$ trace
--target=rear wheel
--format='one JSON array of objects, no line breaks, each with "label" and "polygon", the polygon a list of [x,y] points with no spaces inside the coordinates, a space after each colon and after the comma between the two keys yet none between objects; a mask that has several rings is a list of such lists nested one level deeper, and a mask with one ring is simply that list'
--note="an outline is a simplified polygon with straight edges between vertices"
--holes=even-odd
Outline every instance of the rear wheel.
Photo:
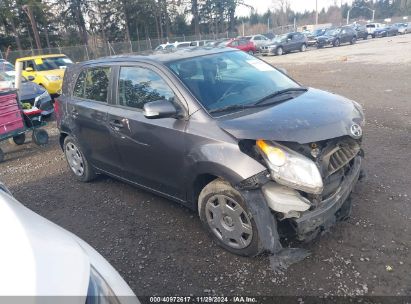
[{"label": "rear wheel", "polygon": [[249,50],[248,53],[250,55],[254,55],[254,51],[253,50]]},{"label": "rear wheel", "polygon": [[254,256],[259,253],[258,242],[259,237],[256,225],[248,210],[243,198],[240,193],[236,190],[228,183],[222,180],[218,179],[208,184],[200,193],[198,202],[199,214],[204,226],[218,244],[218,245],[235,254],[245,256]]},{"label": "rear wheel", "polygon": [[353,37],[350,42],[351,45],[355,44],[357,40],[356,37]]},{"label": "rear wheel", "polygon": [[302,44],[300,48],[301,53],[302,52],[305,52],[307,48],[306,44]]},{"label": "rear wheel", "polygon": [[75,139],[71,136],[67,136],[64,141],[63,147],[66,159],[70,168],[74,174],[77,179],[83,182],[88,182],[95,178],[95,173],[93,169],[89,163],[84,155]]},{"label": "rear wheel", "polygon": [[45,145],[48,143],[49,137],[47,131],[46,131],[42,129],[34,129],[33,131],[32,138],[33,142],[38,145]]},{"label": "rear wheel", "polygon": [[13,140],[16,145],[20,145],[24,144],[25,140],[26,136],[25,138],[25,133],[21,133],[23,134],[20,134],[16,136],[13,137]]},{"label": "rear wheel", "polygon": [[4,153],[0,147],[0,163],[4,161]]},{"label": "rear wheel", "polygon": [[282,47],[278,47],[276,50],[276,55],[279,56],[283,55],[284,52]]}]

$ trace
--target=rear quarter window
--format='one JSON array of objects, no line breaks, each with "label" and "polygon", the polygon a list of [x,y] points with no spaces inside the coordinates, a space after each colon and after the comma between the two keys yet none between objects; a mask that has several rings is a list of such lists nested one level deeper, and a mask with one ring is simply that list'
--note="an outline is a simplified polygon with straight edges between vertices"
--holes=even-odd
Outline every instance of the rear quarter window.
[{"label": "rear quarter window", "polygon": [[73,96],[85,99],[102,102],[107,102],[108,89],[111,70],[109,67],[97,67],[95,68],[90,68],[82,71],[79,75],[76,81],[73,91]]}]

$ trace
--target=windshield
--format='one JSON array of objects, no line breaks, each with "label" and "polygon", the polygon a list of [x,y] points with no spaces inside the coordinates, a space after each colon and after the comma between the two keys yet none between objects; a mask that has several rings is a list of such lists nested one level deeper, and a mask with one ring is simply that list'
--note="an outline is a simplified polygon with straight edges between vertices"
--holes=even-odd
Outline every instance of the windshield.
[{"label": "windshield", "polygon": [[298,84],[265,62],[243,52],[227,52],[185,59],[166,64],[181,80],[190,90],[207,111],[210,111],[231,106],[244,106],[251,105],[267,96],[279,91],[292,88],[301,88]]},{"label": "windshield", "polygon": [[281,35],[276,37],[271,41],[276,42],[280,42],[286,39],[287,38],[287,34],[283,34],[285,35]]},{"label": "windshield", "polygon": [[323,29],[318,29],[314,31],[313,34],[314,36],[318,36],[324,34],[322,33],[326,31]]},{"label": "windshield", "polygon": [[36,70],[40,71],[44,71],[58,69],[66,68],[68,66],[73,64],[73,62],[67,57],[51,57],[47,58],[43,58],[39,60],[35,60],[36,66]]}]

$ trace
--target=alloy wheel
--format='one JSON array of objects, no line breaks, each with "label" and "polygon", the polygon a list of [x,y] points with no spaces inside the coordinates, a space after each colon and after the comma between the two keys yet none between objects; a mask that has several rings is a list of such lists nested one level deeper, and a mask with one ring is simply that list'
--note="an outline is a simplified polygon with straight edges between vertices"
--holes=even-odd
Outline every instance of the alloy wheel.
[{"label": "alloy wheel", "polygon": [[230,197],[220,194],[211,196],[208,200],[205,207],[207,222],[211,230],[217,238],[221,240],[224,244],[235,249],[242,249],[247,247],[251,243],[253,236],[253,230],[250,218],[246,212],[240,204]]}]

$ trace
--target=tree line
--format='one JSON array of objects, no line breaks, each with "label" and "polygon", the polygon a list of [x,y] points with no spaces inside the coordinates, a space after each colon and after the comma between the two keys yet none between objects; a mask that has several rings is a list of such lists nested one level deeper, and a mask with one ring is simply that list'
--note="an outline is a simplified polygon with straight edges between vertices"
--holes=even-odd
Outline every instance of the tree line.
[{"label": "tree line", "polygon": [[[85,45],[89,44],[91,39],[107,42],[129,41],[158,38],[165,40],[188,35],[215,34],[228,33],[235,35],[239,33],[240,25],[268,24],[272,28],[296,22],[301,25],[314,23],[316,16],[315,11],[295,12],[290,8],[290,0],[265,0],[272,1],[272,9],[262,14],[256,13],[253,7],[247,4],[242,0],[118,0],[114,1],[106,0],[0,0],[0,49],[3,50],[10,45],[12,49],[47,48],[81,44]],[[340,0],[335,0],[333,5],[326,9],[321,10],[318,15],[320,23],[325,22],[336,23],[341,22],[351,8],[351,18],[358,18],[362,17],[370,19],[370,9],[376,12],[375,18],[384,18],[403,15],[411,15],[411,0],[354,0],[351,6],[347,4],[340,5]],[[236,17],[236,10],[242,6],[250,10],[250,15],[246,17]]]}]

